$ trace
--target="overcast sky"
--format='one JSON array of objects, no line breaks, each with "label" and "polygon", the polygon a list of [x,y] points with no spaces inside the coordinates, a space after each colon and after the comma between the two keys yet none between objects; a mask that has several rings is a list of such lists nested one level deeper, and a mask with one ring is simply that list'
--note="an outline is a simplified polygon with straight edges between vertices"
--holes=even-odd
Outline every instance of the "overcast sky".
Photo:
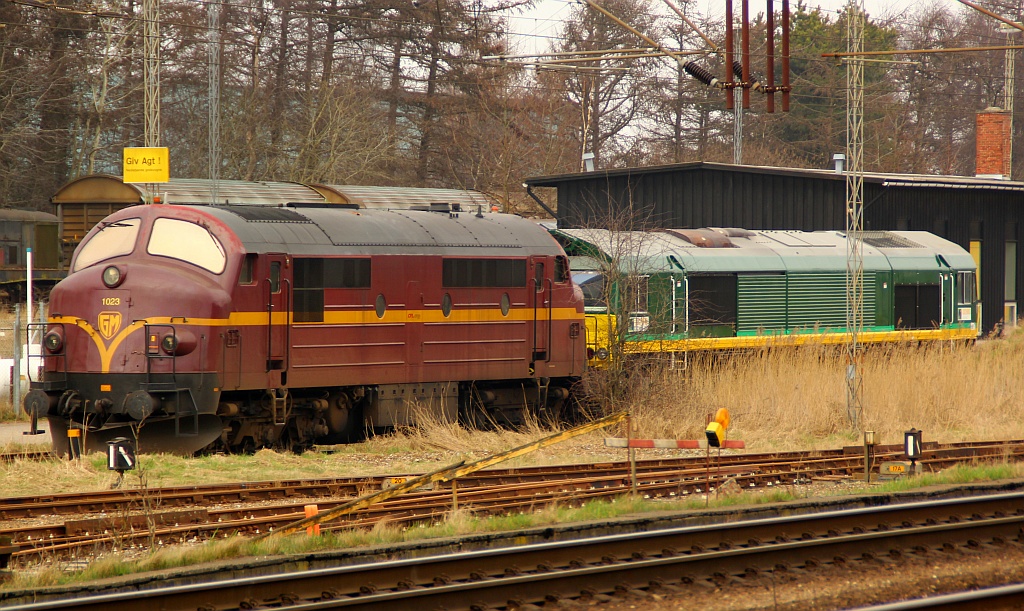
[{"label": "overcast sky", "polygon": [[[511,29],[513,34],[519,35],[523,52],[542,52],[557,33],[562,20],[571,14],[573,7],[583,4],[576,0],[539,0],[535,8],[511,17]],[[955,0],[865,0],[865,6],[869,15],[876,18],[883,18],[912,12],[927,4],[939,4],[953,8],[963,6]],[[704,15],[721,15],[724,11],[724,2],[720,0],[692,0],[697,13]],[[827,11],[840,11],[848,3],[844,0],[805,0],[808,7],[819,7]],[[766,0],[749,0],[751,13],[764,12],[766,5]],[[739,14],[739,0],[733,0],[734,14]],[[791,0],[791,7],[795,8],[798,0]],[[684,4],[683,0],[673,2],[678,6]],[[973,0],[977,4],[983,4],[985,0]],[[652,5],[662,4],[656,0],[651,0]],[[781,8],[781,0],[776,0],[776,6]]]}]

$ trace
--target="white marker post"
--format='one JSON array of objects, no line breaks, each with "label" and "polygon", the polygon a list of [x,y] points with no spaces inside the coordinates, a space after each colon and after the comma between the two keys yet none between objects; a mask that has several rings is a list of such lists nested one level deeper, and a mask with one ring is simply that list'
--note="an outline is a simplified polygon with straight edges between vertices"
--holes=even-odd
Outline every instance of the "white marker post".
[{"label": "white marker post", "polygon": [[32,264],[32,249],[27,247],[26,252],[26,301],[27,305],[26,320],[26,345],[31,345],[31,338],[28,330],[28,326],[33,320],[33,309]]}]

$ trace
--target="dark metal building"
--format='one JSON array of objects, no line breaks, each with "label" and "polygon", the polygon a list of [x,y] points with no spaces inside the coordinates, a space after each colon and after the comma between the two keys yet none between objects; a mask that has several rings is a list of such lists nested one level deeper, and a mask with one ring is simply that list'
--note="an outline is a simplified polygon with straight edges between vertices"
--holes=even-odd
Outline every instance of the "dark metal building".
[{"label": "dark metal building", "polygon": [[[536,187],[557,187],[557,218],[560,228],[619,226],[673,228],[738,227],[750,229],[845,230],[846,176],[826,170],[790,169],[697,162],[691,163],[530,178],[525,181],[529,193]],[[968,249],[979,263],[983,329],[987,331],[1004,321],[1013,325],[1017,317],[1017,304],[1024,296],[1024,255],[1017,246],[1019,226],[1024,216],[1024,183],[987,178],[868,173],[864,175],[865,230],[925,230],[944,237]]]}]

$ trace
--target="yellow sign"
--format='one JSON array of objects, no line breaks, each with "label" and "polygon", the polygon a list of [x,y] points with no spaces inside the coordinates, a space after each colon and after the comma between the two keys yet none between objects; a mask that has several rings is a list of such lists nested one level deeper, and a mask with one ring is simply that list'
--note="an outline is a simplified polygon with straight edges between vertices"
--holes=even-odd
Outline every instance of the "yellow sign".
[{"label": "yellow sign", "polygon": [[167,147],[126,147],[123,151],[123,183],[160,183],[169,182],[169,155]]}]

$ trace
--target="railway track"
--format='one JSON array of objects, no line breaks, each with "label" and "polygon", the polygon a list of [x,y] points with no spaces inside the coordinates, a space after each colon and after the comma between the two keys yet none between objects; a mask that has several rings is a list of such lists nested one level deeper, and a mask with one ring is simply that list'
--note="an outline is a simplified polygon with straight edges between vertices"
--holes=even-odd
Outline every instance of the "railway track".
[{"label": "railway track", "polygon": [[[204,506],[220,503],[246,503],[300,497],[304,498],[354,496],[380,487],[399,475],[269,481],[140,489],[126,489],[19,497],[0,499],[0,520],[123,510],[126,504],[147,503],[154,507]],[[863,459],[858,446],[840,449],[800,452],[724,455],[712,458],[715,466],[723,469],[747,467],[780,472],[799,472],[805,464],[821,477],[826,476],[830,465],[842,477],[859,470],[863,473]],[[458,479],[461,486],[501,485],[620,474],[627,468],[625,462],[602,462],[582,465],[568,465],[488,470]],[[929,443],[924,446],[922,459],[918,461],[925,470],[938,470],[965,460],[989,460],[1015,456],[1024,450],[1024,440],[969,442],[946,444]],[[652,472],[707,468],[707,457],[699,456],[636,461],[638,476]],[[875,448],[876,463],[902,457],[902,446],[886,445]]]},{"label": "railway track", "polygon": [[[93,494],[9,499],[0,503],[0,517],[35,517],[65,512],[81,514],[108,512],[98,517],[85,516],[55,524],[38,524],[0,529],[0,536],[12,539],[14,563],[28,563],[38,558],[54,558],[92,554],[98,549],[155,544],[171,544],[233,533],[254,534],[268,532],[302,518],[309,499],[315,499],[321,511],[327,511],[368,490],[385,485],[389,476],[310,481],[260,482],[239,485],[172,488],[147,491],[106,491]],[[385,518],[392,525],[441,519],[455,508],[490,515],[532,510],[553,504],[572,505],[595,499],[616,497],[632,490],[632,478],[628,463],[605,464],[526,468],[483,472],[458,480],[455,495],[451,488],[424,490],[391,499],[324,525],[326,530],[370,526]],[[863,472],[863,457],[840,450],[826,452],[723,456],[720,464],[708,469],[705,457],[640,461],[636,468],[636,492],[647,497],[679,497],[714,492],[725,483],[740,489],[796,484],[825,479],[849,479]],[[1024,454],[1021,442],[927,447],[921,461],[925,469],[936,470],[967,460],[1021,460]],[[894,450],[881,451],[882,458]]]},{"label": "railway track", "polygon": [[24,452],[0,453],[0,463],[13,463],[19,461],[33,461],[56,460],[56,456],[51,451],[26,451]]},{"label": "railway track", "polygon": [[510,604],[555,606],[562,600],[592,597],[621,590],[675,588],[697,583],[756,579],[765,575],[820,568],[826,564],[838,569],[911,555],[945,555],[1024,544],[1024,492],[790,516],[709,526],[677,528],[429,557],[220,581],[209,583],[51,601],[10,607],[22,611],[42,611],[48,609],[126,611],[143,607],[211,611],[264,608],[394,610],[414,608],[480,609],[503,608]]}]

